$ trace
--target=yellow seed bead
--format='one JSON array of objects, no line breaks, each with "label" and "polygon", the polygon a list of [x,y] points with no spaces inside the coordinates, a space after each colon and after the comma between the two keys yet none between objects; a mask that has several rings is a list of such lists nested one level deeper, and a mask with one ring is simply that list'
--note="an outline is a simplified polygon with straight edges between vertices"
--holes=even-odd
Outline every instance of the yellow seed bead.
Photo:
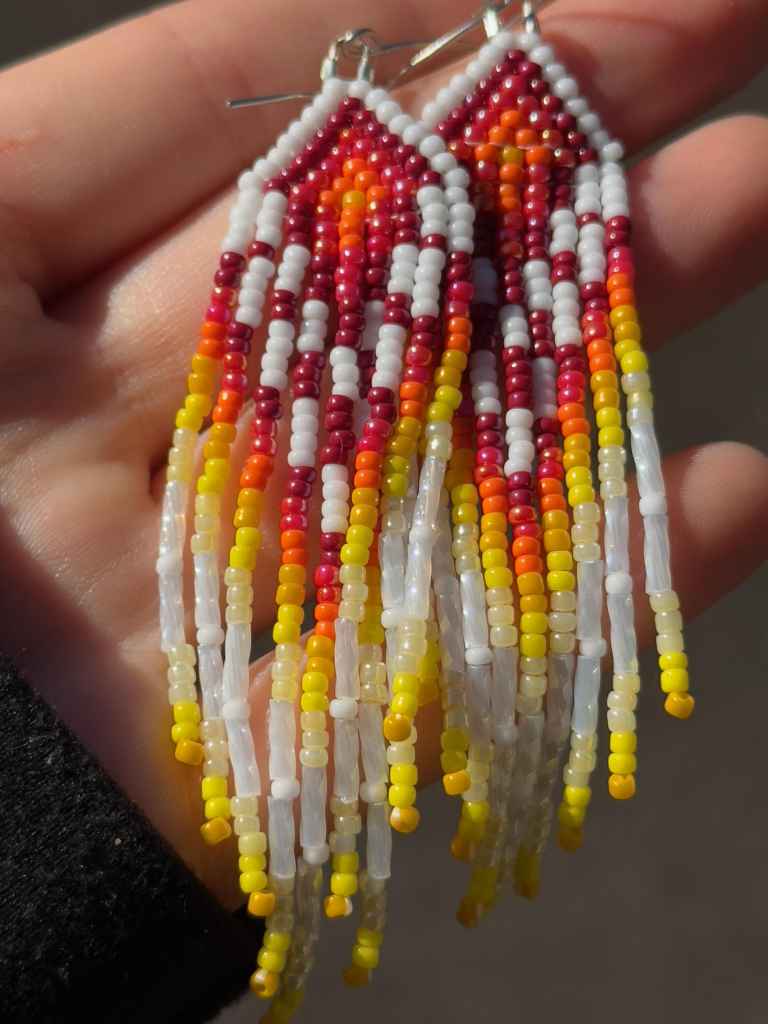
[{"label": "yellow seed bead", "polygon": [[453,411],[449,405],[444,402],[434,401],[429,404],[427,411],[427,419],[431,422],[451,422],[453,415]]},{"label": "yellow seed bead", "polygon": [[203,453],[206,460],[220,459],[224,460],[228,459],[230,452],[230,446],[224,442],[211,439],[204,445]]},{"label": "yellow seed bead", "polygon": [[240,875],[239,882],[241,890],[245,893],[257,892],[266,888],[267,884],[267,879],[266,874],[262,871],[257,871],[253,872],[245,872]]},{"label": "yellow seed bead", "polygon": [[561,803],[558,809],[557,816],[558,822],[562,825],[568,828],[575,828],[581,825],[585,816],[585,812],[584,807],[571,806],[565,803]]},{"label": "yellow seed bead", "polygon": [[482,516],[480,522],[481,533],[506,532],[507,524],[506,516],[501,513],[487,513]]},{"label": "yellow seed bead", "polygon": [[285,953],[289,949],[291,938],[290,934],[268,930],[265,933],[263,940],[264,947],[273,951]]},{"label": "yellow seed bead", "polygon": [[233,518],[233,524],[236,528],[243,527],[258,527],[260,520],[260,513],[254,509],[248,508],[237,508]]},{"label": "yellow seed bead", "polygon": [[272,636],[275,643],[298,643],[300,637],[301,629],[299,625],[294,623],[282,623],[278,622],[273,626]]},{"label": "yellow seed bead", "polygon": [[252,548],[245,548],[238,546],[234,546],[230,548],[229,557],[229,563],[230,567],[247,569],[253,571],[255,568],[257,560],[257,551]]},{"label": "yellow seed bead", "polygon": [[218,364],[217,360],[199,353],[195,353],[191,358],[190,362],[190,366],[193,373],[198,373],[211,375],[215,375],[218,368]]},{"label": "yellow seed bead", "polygon": [[548,623],[546,614],[535,612],[527,612],[521,615],[520,622],[520,630],[524,633],[537,633],[542,634],[546,632]]},{"label": "yellow seed bead", "polygon": [[[305,669],[306,673],[319,673],[326,676],[329,681],[335,674],[335,669],[333,659],[333,651],[332,649],[330,658],[326,657],[309,657],[306,663]],[[316,638],[310,637],[308,641],[308,645]],[[322,636],[320,639],[329,639]]]},{"label": "yellow seed bead", "polygon": [[173,742],[177,743],[182,740],[191,740],[195,741],[199,739],[200,734],[198,725],[193,722],[181,722],[173,725],[171,729],[171,737]]},{"label": "yellow seed bead", "polygon": [[543,536],[544,548],[547,553],[554,551],[570,550],[570,538],[566,529],[545,529]]},{"label": "yellow seed bead", "polygon": [[500,547],[484,549],[481,557],[482,565],[485,570],[502,567],[506,567],[508,562],[506,551]]},{"label": "yellow seed bead", "polygon": [[543,657],[546,653],[546,638],[542,634],[528,633],[524,633],[520,635],[519,645],[520,653],[525,656],[531,658]]},{"label": "yellow seed bead", "polygon": [[621,359],[621,370],[625,374],[636,372],[648,371],[649,366],[647,357],[643,351],[632,351],[625,354]]},{"label": "yellow seed bead", "polygon": [[575,588],[575,577],[572,572],[561,570],[554,570],[547,573],[547,588],[550,592],[557,591],[573,591]]},{"label": "yellow seed bead", "polygon": [[688,667],[688,660],[685,652],[672,652],[659,656],[658,661],[659,668],[663,671],[670,669],[684,669]]},{"label": "yellow seed bead", "polygon": [[320,635],[311,635],[307,641],[306,650],[308,658],[321,658],[326,659],[332,662],[335,647],[334,642],[331,638]]},{"label": "yellow seed bead", "polygon": [[175,756],[177,760],[183,763],[195,766],[201,764],[204,758],[204,750],[202,744],[188,739],[182,739],[176,743]]},{"label": "yellow seed bead", "polygon": [[563,468],[567,471],[575,467],[583,467],[588,468],[590,463],[589,456],[587,452],[579,450],[566,451],[563,456]]},{"label": "yellow seed bead", "polygon": [[620,401],[619,392],[614,388],[607,387],[598,389],[593,396],[593,408],[597,411],[607,408],[619,409]]},{"label": "yellow seed bead", "polygon": [[489,806],[488,801],[462,801],[462,817],[472,822],[479,823],[486,821],[489,813]]},{"label": "yellow seed bead", "polygon": [[568,471],[565,478],[566,487],[571,488],[580,485],[591,485],[592,481],[592,476],[591,471],[587,468],[581,467],[577,467]]},{"label": "yellow seed bead", "polygon": [[603,370],[592,373],[590,377],[590,387],[593,393],[604,387],[609,387],[615,390],[618,388],[618,379],[615,372],[608,370]]},{"label": "yellow seed bead", "polygon": [[303,622],[304,616],[304,612],[302,607],[289,603],[279,605],[277,613],[277,620],[282,623],[294,623],[300,626]]},{"label": "yellow seed bead", "polygon": [[344,193],[342,197],[342,207],[355,206],[364,208],[366,205],[366,198],[364,192],[353,189]]},{"label": "yellow seed bead", "polygon": [[[463,352],[457,349],[449,349],[443,351],[441,355],[441,365],[453,367],[463,372],[466,368],[468,361],[467,355]],[[458,389],[450,389],[455,391]],[[438,396],[438,400],[442,400]]]},{"label": "yellow seed bead", "polygon": [[587,434],[573,434],[563,440],[563,448],[565,452],[577,450],[589,453],[591,450],[591,440]]},{"label": "yellow seed bead", "polygon": [[275,600],[278,605],[302,605],[305,597],[305,591],[303,587],[296,584],[280,584],[276,591]]},{"label": "yellow seed bead", "polygon": [[203,417],[207,416],[210,412],[212,407],[212,400],[210,396],[195,394],[186,396],[184,405],[187,410],[197,413]]},{"label": "yellow seed bead", "polygon": [[615,774],[633,774],[636,770],[636,758],[634,754],[616,753],[610,753],[608,760],[608,767],[611,772]]},{"label": "yellow seed bead", "polygon": [[507,543],[505,533],[497,530],[488,530],[481,535],[479,546],[481,552],[492,550],[496,550],[506,553],[507,547]]},{"label": "yellow seed bead", "polygon": [[665,711],[672,716],[682,720],[688,718],[694,709],[695,703],[692,697],[688,693],[672,692],[667,695],[664,705]]},{"label": "yellow seed bead", "polygon": [[205,801],[204,810],[206,819],[210,820],[217,817],[221,817],[227,819],[231,817],[230,804],[229,798],[225,796],[211,798]]},{"label": "yellow seed bead", "polygon": [[379,500],[378,492],[372,488],[355,488],[352,492],[351,499],[353,505],[369,505],[378,506]]},{"label": "yellow seed bead", "polygon": [[478,512],[476,504],[468,502],[463,502],[454,506],[452,510],[452,520],[455,526],[464,523],[477,523],[478,519]]},{"label": "yellow seed bead", "polygon": [[598,428],[611,427],[620,427],[622,422],[620,412],[614,408],[606,408],[598,411],[596,417],[596,421]]},{"label": "yellow seed bead", "polygon": [[348,853],[333,855],[333,871],[348,874],[356,874],[359,869],[359,857],[358,853],[353,851]]},{"label": "yellow seed bead", "polygon": [[257,964],[264,970],[278,974],[283,970],[286,958],[285,954],[262,947],[257,956]]},{"label": "yellow seed bead", "polygon": [[360,545],[369,550],[373,542],[373,532],[369,527],[362,525],[353,525],[348,528],[346,538],[347,544]]},{"label": "yellow seed bead", "polygon": [[588,485],[579,485],[570,488],[568,492],[568,501],[571,507],[584,503],[591,503],[595,501],[595,493],[594,488]]},{"label": "yellow seed bead", "polygon": [[353,873],[347,873],[335,872],[331,874],[330,886],[332,893],[342,896],[352,896],[357,891],[358,885],[357,875]]},{"label": "yellow seed bead", "polygon": [[411,785],[395,784],[390,785],[388,792],[388,799],[391,806],[396,807],[409,807],[415,802],[416,796],[416,789]]},{"label": "yellow seed bead", "polygon": [[329,707],[329,700],[325,695],[318,693],[302,693],[300,704],[302,711],[318,711],[327,712]]},{"label": "yellow seed bead", "polygon": [[249,897],[248,904],[248,911],[251,915],[259,917],[266,917],[273,913],[276,901],[274,893],[267,891],[265,892],[252,892]]},{"label": "yellow seed bead", "polygon": [[591,796],[591,789],[587,786],[580,787],[566,786],[564,790],[564,802],[572,807],[585,808],[589,803]]},{"label": "yellow seed bead", "polygon": [[263,539],[261,531],[253,527],[242,527],[236,530],[235,539],[235,543],[238,547],[257,551],[261,548]]},{"label": "yellow seed bead", "polygon": [[[434,377],[434,382],[437,387],[446,386],[459,390],[461,383],[461,371],[452,367],[444,365],[435,370]],[[436,403],[440,405],[446,403]]]},{"label": "yellow seed bead", "polygon": [[403,416],[398,421],[395,429],[397,434],[403,434],[413,439],[417,439],[421,431],[421,424],[419,420],[415,418],[407,416]]},{"label": "yellow seed bead", "polygon": [[382,492],[386,495],[396,497],[404,497],[407,492],[408,486],[408,479],[406,475],[401,473],[392,473],[385,477],[382,482]]},{"label": "yellow seed bead", "polygon": [[350,510],[350,525],[368,528],[372,530],[376,525],[378,517],[378,511],[374,506],[362,505],[358,505]]},{"label": "yellow seed bead", "polygon": [[[447,406],[454,411],[458,409],[462,400],[461,392],[457,388],[447,385],[443,385],[438,387],[435,393],[435,400]],[[450,365],[445,363],[446,356],[453,356],[453,365],[457,372],[464,369],[466,365],[466,355],[455,350],[452,350],[443,354],[444,365]],[[463,356],[464,367],[457,365],[460,361],[454,357]]]},{"label": "yellow seed bead", "polygon": [[390,438],[387,444],[387,451],[392,454],[408,459],[413,455],[416,449],[416,444],[414,440],[404,435],[397,435]]},{"label": "yellow seed bead", "polygon": [[476,487],[472,484],[465,484],[453,488],[451,492],[451,500],[454,505],[458,505],[468,503],[476,505],[478,501],[478,492]]},{"label": "yellow seed bead", "polygon": [[238,867],[240,872],[245,873],[251,871],[264,871],[266,867],[266,856],[263,854],[252,854],[250,855],[241,855],[238,859]]},{"label": "yellow seed bead", "polygon": [[225,819],[221,818],[216,818],[202,825],[199,830],[202,837],[206,844],[212,846],[231,836],[232,831],[231,827]]},{"label": "yellow seed bead", "polygon": [[189,429],[199,433],[202,426],[203,419],[202,415],[196,413],[183,408],[177,412],[174,422],[177,429]]},{"label": "yellow seed bead", "polygon": [[520,598],[520,609],[521,613],[543,613],[546,615],[548,605],[546,596],[542,593],[540,594],[528,594]]},{"label": "yellow seed bead", "polygon": [[406,715],[410,718],[414,718],[419,708],[418,697],[407,693],[402,693],[393,697],[391,704],[392,712],[396,714]]},{"label": "yellow seed bead", "polygon": [[640,325],[635,321],[625,320],[614,328],[614,338],[615,342],[623,342],[629,340],[637,342],[641,341],[641,330]]},{"label": "yellow seed bead", "polygon": [[598,443],[600,447],[621,446],[624,444],[624,430],[618,427],[607,427],[599,430],[598,435]]},{"label": "yellow seed bead", "polygon": [[637,742],[636,734],[631,732],[622,733],[616,732],[610,733],[610,750],[615,753],[628,754],[634,753]]},{"label": "yellow seed bead", "polygon": [[347,543],[342,546],[340,554],[340,559],[343,564],[361,565],[363,566],[367,563],[369,555],[369,550],[363,544],[351,544]]},{"label": "yellow seed bead", "polygon": [[401,474],[407,474],[408,470],[408,460],[405,459],[398,455],[389,454],[385,456],[383,464],[384,470],[388,472],[393,472]]},{"label": "yellow seed bead", "polygon": [[518,590],[520,595],[541,594],[544,592],[544,583],[541,574],[537,572],[530,572],[519,575],[517,579]]},{"label": "yellow seed bead", "polygon": [[392,682],[393,694],[403,693],[417,695],[419,690],[420,682],[419,676],[413,673],[396,673]]},{"label": "yellow seed bead", "polygon": [[[641,347],[637,340],[633,339],[626,339],[624,340],[617,341],[614,347],[614,356],[620,361],[624,356],[630,352],[641,351]],[[623,326],[630,326],[628,325],[620,325]]]},{"label": "yellow seed bead", "polygon": [[215,494],[219,495],[223,493],[225,485],[225,481],[220,478],[213,478],[206,475],[203,475],[198,478],[196,488],[198,494]]},{"label": "yellow seed bead", "polygon": [[[443,783],[446,794],[452,796],[459,795],[467,791],[471,785],[471,780],[469,774],[466,770],[458,770],[453,772],[444,774],[443,779]],[[463,754],[464,762],[466,763],[466,758]]]},{"label": "yellow seed bead", "polygon": [[[201,789],[201,794],[204,801],[227,796],[227,779],[219,776],[210,776],[202,778]],[[225,818],[229,815],[223,815]]]},{"label": "yellow seed bead", "polygon": [[178,723],[184,722],[197,723],[200,721],[200,708],[196,701],[184,701],[178,703],[173,706],[174,721]]},{"label": "yellow seed bead", "polygon": [[206,461],[204,465],[204,471],[205,475],[213,479],[227,480],[231,472],[231,468],[230,464],[226,459],[214,458]]},{"label": "yellow seed bead", "polygon": [[503,587],[511,587],[513,579],[512,569],[502,566],[485,569],[484,575],[485,583],[488,588]]},{"label": "yellow seed bead", "polygon": [[660,683],[662,691],[666,693],[679,692],[687,692],[689,687],[689,679],[687,669],[669,669],[661,672]]},{"label": "yellow seed bead", "polygon": [[547,567],[550,571],[558,571],[562,570],[569,571],[573,569],[573,558],[569,550],[559,550],[549,552],[546,559]]},{"label": "yellow seed bead", "polygon": [[353,947],[351,958],[353,965],[368,970],[372,970],[377,966],[379,959],[379,949],[375,946],[367,946],[357,943]]},{"label": "yellow seed bead", "polygon": [[400,785],[415,786],[418,780],[418,770],[415,764],[397,764],[390,767],[390,776],[391,782]]},{"label": "yellow seed bead", "polygon": [[306,672],[302,677],[302,690],[307,693],[318,693],[323,694],[327,692],[329,684],[329,677],[323,673],[317,672]]},{"label": "yellow seed bead", "polygon": [[452,728],[443,731],[441,734],[441,749],[444,751],[466,751],[468,746],[468,735],[465,730],[458,728]]},{"label": "yellow seed bead", "polygon": [[380,946],[383,941],[383,934],[381,930],[377,930],[359,927],[356,933],[356,939],[358,944],[365,946]]},{"label": "yellow seed bead", "polygon": [[620,324],[628,321],[633,322],[637,322],[637,313],[635,307],[628,305],[622,305],[611,310],[609,317],[611,327],[615,329]]},{"label": "yellow seed bead", "polygon": [[501,150],[501,162],[504,164],[515,164],[519,166],[522,166],[524,162],[524,151],[515,146],[511,145],[504,145]]},{"label": "yellow seed bead", "polygon": [[279,975],[274,972],[266,971],[261,969],[254,972],[251,976],[249,982],[250,987],[255,996],[261,999],[270,999],[276,993],[279,983]]}]

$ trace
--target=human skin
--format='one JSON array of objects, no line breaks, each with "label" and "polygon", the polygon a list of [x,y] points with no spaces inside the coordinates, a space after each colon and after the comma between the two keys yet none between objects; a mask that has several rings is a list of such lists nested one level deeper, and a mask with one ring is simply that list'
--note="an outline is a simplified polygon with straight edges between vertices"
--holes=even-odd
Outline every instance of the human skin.
[{"label": "human skin", "polygon": [[[227,218],[235,176],[267,147],[290,115],[283,107],[227,114],[224,97],[317,88],[316,70],[328,40],[360,20],[359,2],[334,0],[276,5],[243,0],[188,0],[0,74],[0,515],[0,645],[208,887],[231,907],[239,901],[235,862],[200,841],[201,807],[197,774],[172,758],[165,658],[159,651],[155,567],[164,458]],[[768,123],[757,116],[713,122],[656,151],[629,169],[640,314],[651,351],[721,310],[766,278],[768,271]],[[624,140],[630,158],[710,108],[757,74],[766,58],[768,7],[763,0],[741,0],[737,8],[723,0],[638,0],[630,11],[616,0],[558,0],[541,15],[542,31],[614,134]],[[665,459],[672,537],[673,575],[686,620],[692,618],[743,580],[768,555],[768,460],[748,447],[725,442],[681,452]],[[455,0],[388,0],[368,17],[385,39],[435,37],[467,16],[468,6]],[[275,500],[265,510],[259,572],[269,584],[256,590],[253,633],[269,629],[274,613],[279,507]],[[423,784],[437,778],[439,717],[432,706],[419,716],[419,766]],[[253,666],[252,723],[264,764],[269,674],[263,661]],[[653,619],[645,601],[636,602],[640,645],[653,642]],[[638,518],[632,521],[632,562],[643,567]],[[417,111],[429,95],[426,86],[408,91],[408,108]],[[247,431],[241,431],[234,464],[246,456]],[[280,469],[270,487],[281,492]]]}]

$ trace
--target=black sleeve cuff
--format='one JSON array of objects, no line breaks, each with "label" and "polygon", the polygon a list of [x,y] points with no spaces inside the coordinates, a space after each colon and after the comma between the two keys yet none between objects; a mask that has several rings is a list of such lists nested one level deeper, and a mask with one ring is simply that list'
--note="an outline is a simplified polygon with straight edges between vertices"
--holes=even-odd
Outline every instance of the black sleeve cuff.
[{"label": "black sleeve cuff", "polygon": [[4,658],[0,657],[0,706],[3,722],[0,756],[0,1017],[4,1024],[57,1024],[61,1022],[130,1024],[201,1024],[244,991],[258,948],[262,925],[243,914],[229,915],[193,875],[98,764]]}]

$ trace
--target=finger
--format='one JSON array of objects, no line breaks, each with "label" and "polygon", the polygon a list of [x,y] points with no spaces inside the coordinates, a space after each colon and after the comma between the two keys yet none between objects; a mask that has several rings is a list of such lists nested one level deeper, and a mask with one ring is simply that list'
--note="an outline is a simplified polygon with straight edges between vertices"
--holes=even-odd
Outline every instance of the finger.
[{"label": "finger", "polygon": [[[637,252],[639,308],[647,345],[654,349],[736,300],[768,273],[768,250],[762,242],[768,218],[768,178],[759,172],[768,162],[768,120],[743,117],[712,124],[678,141],[643,162],[631,172],[631,195],[634,206],[634,240]],[[85,350],[98,360],[101,379],[119,382],[119,388],[111,387],[104,412],[104,427],[127,458],[160,465],[167,449],[172,415],[184,398],[184,379],[210,282],[212,257],[231,199],[229,195],[184,229],[138,259],[88,286],[73,300],[52,309],[52,315],[72,325]],[[257,371],[259,347],[256,341],[250,367]],[[738,148],[740,160],[732,159],[733,148]]]},{"label": "finger", "polygon": [[[252,0],[232,0],[213,17],[206,0],[192,0],[151,14],[4,73],[0,79],[0,119],[6,142],[0,149],[0,175],[4,204],[1,220],[4,252],[21,275],[50,298],[160,231],[217,190],[266,147],[287,118],[285,109],[274,107],[229,115],[222,106],[225,97],[285,90],[315,90],[320,59],[334,33],[357,22],[359,7],[351,0],[295,5],[254,5]],[[645,0],[630,11],[618,0],[561,1],[543,13],[544,32],[581,80],[585,92],[613,130],[635,150],[698,113],[748,80],[763,65],[768,9],[762,0],[742,0],[738,16],[719,0],[684,0],[674,6],[662,0]],[[461,0],[391,0],[377,9],[377,30],[386,38],[434,38],[467,16]]]},{"label": "finger", "polygon": [[757,286],[768,276],[768,250],[764,236],[768,222],[768,179],[757,170],[768,162],[768,119],[752,116],[740,116],[710,124],[673,143],[628,171],[629,189],[638,276],[636,284],[646,346],[656,348],[698,325]]}]

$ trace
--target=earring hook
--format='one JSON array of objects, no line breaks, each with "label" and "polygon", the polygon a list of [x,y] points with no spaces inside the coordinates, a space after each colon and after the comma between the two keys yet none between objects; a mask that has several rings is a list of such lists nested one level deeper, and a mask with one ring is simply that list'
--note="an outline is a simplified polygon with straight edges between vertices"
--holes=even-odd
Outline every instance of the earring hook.
[{"label": "earring hook", "polygon": [[518,0],[488,0],[469,19],[419,50],[411,59],[386,85],[388,90],[393,88],[412,71],[422,71],[424,64],[462,39],[482,24],[487,39],[491,39],[501,31],[522,24],[526,32],[539,34],[539,27],[535,12],[548,4],[552,0],[522,0],[519,12],[503,25],[500,15]]},{"label": "earring hook", "polygon": [[[321,63],[320,78],[323,82],[338,75],[338,63],[341,58],[359,59],[355,78],[369,82],[373,80],[372,58],[383,56],[401,49],[424,46],[423,41],[406,41],[388,44],[373,30],[368,27],[344,32],[333,40],[326,55]],[[292,100],[308,100],[313,98],[313,94],[298,92],[293,92],[229,100],[225,101],[228,110]]]}]

